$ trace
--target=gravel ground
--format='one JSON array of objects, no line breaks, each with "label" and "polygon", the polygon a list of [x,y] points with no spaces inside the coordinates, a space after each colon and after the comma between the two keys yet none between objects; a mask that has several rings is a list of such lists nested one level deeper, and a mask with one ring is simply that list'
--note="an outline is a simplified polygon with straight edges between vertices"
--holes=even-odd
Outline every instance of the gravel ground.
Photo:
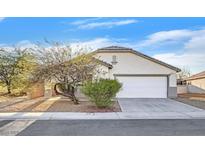
[{"label": "gravel ground", "polygon": [[205,109],[205,99],[203,98],[198,98],[198,100],[195,96],[195,98],[190,98],[186,97],[182,98],[184,97],[179,97],[173,100],[176,100],[183,103],[196,107],[201,109]]},{"label": "gravel ground", "polygon": [[6,106],[4,103],[4,106],[0,106],[0,112],[120,112],[121,110],[120,106],[119,106],[118,102],[115,102],[113,106],[109,108],[104,109],[100,109],[95,106],[95,105],[88,101],[80,101],[80,104],[78,105],[74,105],[73,102],[66,98],[62,97],[52,97],[48,99],[42,98],[41,98],[30,100],[17,102],[13,103],[8,103]]}]

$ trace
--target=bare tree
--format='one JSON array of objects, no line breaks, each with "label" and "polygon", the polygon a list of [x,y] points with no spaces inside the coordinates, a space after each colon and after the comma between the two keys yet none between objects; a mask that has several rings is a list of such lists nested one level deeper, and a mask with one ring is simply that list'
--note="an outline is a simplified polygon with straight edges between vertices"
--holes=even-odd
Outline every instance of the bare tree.
[{"label": "bare tree", "polygon": [[32,55],[28,52],[27,53],[27,49],[21,49],[16,47],[13,47],[9,48],[1,48],[0,51],[0,82],[7,87],[7,91],[9,95],[11,93],[12,85],[16,84],[20,84],[16,80],[19,75],[23,75],[22,76],[31,69],[32,65],[31,60]]},{"label": "bare tree", "polygon": [[182,69],[181,67],[181,72],[180,72],[177,74],[178,78],[178,79],[182,80],[187,78],[191,76],[191,73],[189,68],[187,67],[183,67]]},{"label": "bare tree", "polygon": [[49,43],[49,46],[46,47],[41,45],[36,48],[35,52],[39,61],[38,64],[39,64],[34,74],[35,80],[42,80],[54,81],[56,82],[54,88],[57,94],[60,94],[68,97],[71,98],[74,103],[75,104],[79,104],[78,100],[75,95],[75,91],[78,86],[86,80],[88,80],[90,76],[94,73],[96,66],[97,68],[98,62],[93,58],[92,54],[85,53],[85,49],[81,48],[76,49],[74,50],[68,45],[63,45],[57,42],[53,42],[55,43]]}]

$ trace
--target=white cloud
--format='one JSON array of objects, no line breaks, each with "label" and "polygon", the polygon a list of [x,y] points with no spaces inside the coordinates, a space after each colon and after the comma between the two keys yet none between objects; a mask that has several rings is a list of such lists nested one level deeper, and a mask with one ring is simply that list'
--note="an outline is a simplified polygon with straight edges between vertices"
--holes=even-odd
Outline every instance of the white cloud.
[{"label": "white cloud", "polygon": [[[120,43],[118,43],[115,41],[119,39],[102,38],[96,38],[94,39],[93,39],[85,41],[73,41],[66,43],[61,42],[63,43],[61,44],[67,45],[65,44],[71,45],[72,48],[77,48],[82,47],[89,48],[93,50],[95,50],[99,48],[115,45],[120,45]],[[28,40],[23,40],[18,42],[14,45],[4,44],[0,44],[0,47],[5,48],[15,47],[24,48],[22,49],[27,48],[33,48],[37,47],[37,44],[34,43]],[[43,45],[49,45],[47,44],[40,44]]]},{"label": "white cloud", "polygon": [[76,46],[86,47],[90,48],[94,50],[99,48],[113,45],[118,44],[116,43],[110,39],[106,38],[98,38],[94,39],[86,41],[72,42],[71,45],[74,49]]},{"label": "white cloud", "polygon": [[0,44],[0,47],[2,47],[6,46],[6,44]]},{"label": "white cloud", "polygon": [[127,39],[123,38],[105,38],[107,37],[103,38],[103,37],[101,38],[97,38],[90,40],[86,41],[72,42],[70,43],[72,47],[80,46],[90,48],[94,50],[97,50],[95,49],[111,46],[120,46],[132,48],[135,48],[135,43],[127,42]]},{"label": "white cloud", "polygon": [[196,73],[205,70],[205,65],[204,61],[205,57],[205,54],[200,53],[202,54],[186,53],[181,54],[173,53],[167,53],[163,54],[157,54],[153,56],[155,58],[165,62],[173,65],[177,67],[184,68],[182,67],[190,68],[191,72],[194,73]]},{"label": "white cloud", "polygon": [[6,18],[4,17],[0,17],[0,22],[4,20]]},{"label": "white cloud", "polygon": [[184,48],[187,52],[198,53],[204,53],[205,55],[205,33],[203,33],[203,35],[193,37],[188,41],[184,44]]},{"label": "white cloud", "polygon": [[11,45],[13,44],[0,44],[0,48],[5,48],[3,49],[11,50],[16,47],[19,48],[23,49],[30,48],[35,48],[37,45],[33,43],[28,40],[24,40],[17,42],[18,43]]},{"label": "white cloud", "polygon": [[147,39],[142,41],[138,43],[138,46],[143,47],[143,46],[154,45],[159,45],[167,43],[178,43],[179,41],[183,41],[189,39],[191,39],[193,37],[197,37],[205,35],[205,31],[204,29],[200,30],[193,30],[181,29],[183,30],[178,30],[162,31],[154,33],[148,36],[147,35]]},{"label": "white cloud", "polygon": [[87,23],[91,21],[95,21],[101,19],[100,17],[96,18],[91,18],[78,20],[70,23],[70,24],[75,25],[81,25]]},{"label": "white cloud", "polygon": [[[155,54],[153,57],[173,65],[179,67],[189,67],[193,73],[196,73],[205,70],[205,30],[201,29],[203,30],[183,30],[173,31],[169,31],[169,33],[164,32],[160,32],[157,34],[163,34],[163,36],[153,39],[156,41],[149,41],[148,44],[151,44],[156,46],[160,44],[162,40],[163,41],[170,41],[174,40],[179,42],[182,41],[182,47],[179,51],[181,52],[176,51],[160,54]],[[158,36],[153,34],[149,36]],[[164,35],[168,34],[168,36],[164,36]],[[186,39],[186,40],[183,39],[187,38]]]},{"label": "white cloud", "polygon": [[92,29],[101,27],[106,28],[111,28],[115,26],[119,26],[131,24],[138,22],[139,21],[132,19],[127,20],[113,21],[97,22],[90,22],[81,24],[80,25],[78,21],[78,29]]},{"label": "white cloud", "polygon": [[28,40],[23,40],[19,42],[14,46],[18,47],[23,48],[32,48],[36,47],[36,45]]}]

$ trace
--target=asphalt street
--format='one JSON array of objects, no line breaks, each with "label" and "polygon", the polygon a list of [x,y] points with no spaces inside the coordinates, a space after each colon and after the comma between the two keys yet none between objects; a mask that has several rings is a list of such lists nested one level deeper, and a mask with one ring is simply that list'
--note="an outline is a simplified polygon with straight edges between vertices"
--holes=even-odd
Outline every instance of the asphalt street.
[{"label": "asphalt street", "polygon": [[[170,119],[140,119],[134,120],[135,119],[131,120],[39,120],[34,122],[28,126],[23,130],[15,135],[24,136],[205,136],[205,119],[176,119],[178,120]],[[12,121],[0,121],[0,129],[6,125],[10,122],[15,123]],[[28,123],[28,119],[24,121]]]}]

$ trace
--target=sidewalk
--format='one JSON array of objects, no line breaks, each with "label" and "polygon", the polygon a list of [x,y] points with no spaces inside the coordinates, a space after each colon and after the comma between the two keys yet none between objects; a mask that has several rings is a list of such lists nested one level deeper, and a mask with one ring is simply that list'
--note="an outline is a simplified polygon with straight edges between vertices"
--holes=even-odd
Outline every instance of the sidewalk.
[{"label": "sidewalk", "polygon": [[115,112],[97,113],[93,113],[77,112],[79,113],[73,112],[16,112],[4,113],[0,113],[0,120],[55,120],[84,119],[205,119],[205,111],[199,111],[197,112],[188,112],[184,113],[172,112],[152,112],[148,113],[142,112]]}]

